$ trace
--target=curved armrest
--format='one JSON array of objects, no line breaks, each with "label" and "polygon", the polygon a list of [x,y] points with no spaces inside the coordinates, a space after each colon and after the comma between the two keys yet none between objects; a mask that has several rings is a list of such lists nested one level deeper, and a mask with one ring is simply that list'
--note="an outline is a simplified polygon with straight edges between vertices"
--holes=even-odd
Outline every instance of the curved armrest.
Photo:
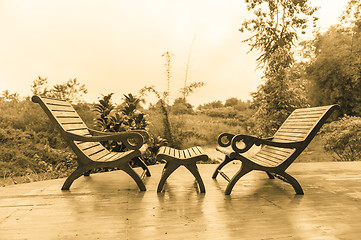
[{"label": "curved armrest", "polygon": [[[118,134],[115,132],[105,132],[92,129],[88,129],[92,136],[106,136]],[[150,137],[147,131],[145,130],[130,130],[132,131],[127,131],[123,133],[133,133],[131,132],[139,133],[144,138],[144,142],[146,142],[148,141]]]},{"label": "curved armrest", "polygon": [[220,145],[222,147],[227,147],[231,145],[232,139],[235,135],[236,134],[225,133],[223,133],[219,135],[218,140],[218,145]]},{"label": "curved armrest", "polygon": [[117,141],[121,141],[126,147],[127,148],[131,150],[135,150],[140,149],[144,142],[143,137],[140,133],[134,132],[123,132],[111,134],[106,134],[95,136],[85,136],[72,133],[68,132],[65,132],[66,136],[72,140],[74,141],[95,142],[109,141],[110,140]]},{"label": "curved armrest", "polygon": [[[258,146],[261,145],[265,145],[283,148],[296,148],[303,144],[303,141],[285,143],[283,142],[279,142],[271,141],[272,138],[263,139],[252,136],[246,135],[238,135],[234,137],[233,137],[231,145],[233,150],[238,153],[242,153],[247,151],[254,145]],[[237,143],[241,142],[242,141],[245,145],[245,147],[241,149],[237,147]]]}]

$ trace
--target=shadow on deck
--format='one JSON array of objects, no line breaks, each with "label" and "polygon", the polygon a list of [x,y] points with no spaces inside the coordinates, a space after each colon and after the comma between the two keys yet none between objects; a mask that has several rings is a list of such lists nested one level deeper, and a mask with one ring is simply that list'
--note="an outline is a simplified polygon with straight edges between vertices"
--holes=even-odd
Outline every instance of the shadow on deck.
[{"label": "shadow on deck", "polygon": [[[361,162],[324,162],[322,163],[294,163],[288,170],[300,183],[306,194],[302,196],[295,195],[291,186],[279,180],[269,180],[264,172],[253,172],[247,175],[238,182],[230,196],[225,196],[224,192],[227,182],[219,176],[217,180],[210,179],[216,165],[198,165],[206,188],[206,194],[199,193],[192,175],[183,166],[170,176],[163,192],[157,195],[156,191],[163,165],[150,166],[152,177],[146,179],[147,192],[141,192],[129,176],[120,171],[96,174],[78,179],[74,183],[69,191],[60,191],[64,179],[46,181],[0,188],[0,239],[151,239],[270,239],[361,239]],[[238,170],[239,164],[230,164],[224,170],[229,173]]]}]

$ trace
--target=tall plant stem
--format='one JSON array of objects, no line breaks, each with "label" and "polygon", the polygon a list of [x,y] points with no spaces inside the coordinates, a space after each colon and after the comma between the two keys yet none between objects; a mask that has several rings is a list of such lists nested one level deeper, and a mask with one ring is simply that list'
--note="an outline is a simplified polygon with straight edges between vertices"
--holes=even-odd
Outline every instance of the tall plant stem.
[{"label": "tall plant stem", "polygon": [[[188,75],[189,71],[189,67],[191,55],[192,50],[196,37],[196,35],[195,35],[191,43],[191,44],[188,55],[186,66],[185,78],[184,85],[184,89],[186,89],[187,85]],[[185,101],[186,98],[186,93],[184,91],[183,97]]]}]

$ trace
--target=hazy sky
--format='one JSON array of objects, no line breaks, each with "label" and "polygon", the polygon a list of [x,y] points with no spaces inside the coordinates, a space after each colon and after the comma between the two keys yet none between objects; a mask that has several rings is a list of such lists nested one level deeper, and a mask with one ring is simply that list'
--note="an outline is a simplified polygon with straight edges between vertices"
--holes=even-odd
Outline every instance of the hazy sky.
[{"label": "hazy sky", "polygon": [[[178,89],[184,85],[187,58],[193,41],[187,82],[202,81],[206,84],[188,99],[194,105],[235,97],[245,100],[250,98],[249,92],[254,92],[261,81],[261,71],[256,71],[256,53],[246,54],[250,47],[240,41],[245,38],[238,30],[247,12],[243,0],[104,0],[100,1],[84,0],[0,0],[0,92],[7,90],[18,93],[23,96],[31,95],[30,85],[37,76],[48,77],[50,85],[64,82],[72,78],[77,78],[89,91],[85,99],[89,102],[95,102],[101,94],[115,93],[114,100],[120,100],[123,94],[131,93],[137,94],[142,87],[153,85],[160,91],[166,90],[166,79],[163,54],[167,50],[174,54],[172,62],[171,94],[174,98],[179,96]],[[348,0],[311,0],[312,5],[322,7],[316,14],[320,19],[319,26],[323,29],[338,22],[338,18]]]}]

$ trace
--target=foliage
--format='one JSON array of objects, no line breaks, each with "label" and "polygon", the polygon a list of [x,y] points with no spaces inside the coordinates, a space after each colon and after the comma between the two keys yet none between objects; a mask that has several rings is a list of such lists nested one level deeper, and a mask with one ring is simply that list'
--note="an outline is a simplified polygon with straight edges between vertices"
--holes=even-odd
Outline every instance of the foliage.
[{"label": "foliage", "polygon": [[[273,54],[277,53],[279,56],[279,49],[290,50],[297,39],[297,30],[301,30],[301,33],[305,33],[309,19],[317,9],[317,8],[309,6],[308,0],[280,0],[276,1],[272,0],[245,0],[248,11],[252,11],[255,16],[253,19],[245,20],[242,24],[240,31],[244,33],[245,29],[253,34],[251,37],[245,40],[251,47],[250,51],[257,49],[261,53],[257,60],[259,64],[264,64],[268,67],[272,68],[274,58]],[[284,60],[281,61],[286,64],[292,62],[292,52],[283,51]],[[315,25],[317,18],[313,16],[313,25]]]},{"label": "foliage", "polygon": [[253,103],[252,107],[256,109],[256,113],[250,119],[249,124],[251,127],[251,133],[261,136],[266,137],[273,135],[280,126],[294,109],[308,106],[306,95],[306,87],[304,82],[299,77],[292,80],[291,74],[295,66],[291,67],[293,68],[281,69],[285,72],[268,76],[268,81],[258,87],[258,92],[252,93],[253,99]]},{"label": "foliage", "polygon": [[[136,110],[140,103],[140,99],[135,96],[131,94],[125,95],[123,99],[124,103],[123,108],[119,111],[115,111],[115,107],[112,101],[113,92],[107,95],[102,95],[102,98],[99,99],[99,103],[95,104],[94,108],[98,115],[96,119],[96,123],[98,127],[101,131],[108,132],[121,132],[133,130],[145,130],[148,124],[145,114]],[[118,151],[116,152],[124,151],[125,147],[122,143],[114,141],[102,142],[105,147],[112,151]]]},{"label": "foliage", "polygon": [[[260,55],[257,60],[259,65],[264,69],[264,78],[265,83],[258,88],[257,92],[252,94],[254,106],[257,111],[251,120],[253,124],[252,132],[261,136],[267,136],[272,135],[290,113],[296,108],[305,105],[304,96],[301,95],[297,85],[291,88],[290,69],[294,60],[292,48],[297,40],[297,34],[299,30],[303,33],[307,27],[308,20],[317,9],[309,6],[307,0],[281,0],[277,1],[269,0],[246,0],[248,11],[253,10],[254,18],[244,21],[240,30],[242,32],[246,30],[254,35],[243,41],[248,43],[250,47],[250,51],[255,50],[260,50]],[[315,24],[316,19],[314,16],[313,20]]]},{"label": "foliage", "polygon": [[76,78],[70,79],[66,82],[61,84],[57,84],[50,88],[49,89],[48,82],[48,78],[43,78],[40,76],[37,77],[39,78],[34,80],[31,86],[31,90],[34,95],[44,96],[62,99],[66,100],[72,103],[78,103],[82,102],[83,95],[87,93],[87,88],[86,90],[85,85],[80,83]]},{"label": "foliage", "polygon": [[324,127],[323,131],[325,134],[325,143],[324,147],[326,151],[336,154],[338,160],[345,161],[352,161],[361,160],[361,118],[359,117],[345,116],[337,121],[328,124]]},{"label": "foliage", "polygon": [[170,145],[170,146],[175,147],[174,144],[173,137],[171,129],[171,124],[169,119],[169,115],[168,106],[166,103],[166,98],[167,94],[163,94],[163,96],[156,90],[154,86],[146,86],[140,90],[141,95],[143,96],[147,94],[148,93],[154,93],[158,99],[158,104],[160,108],[162,115],[163,116],[162,121],[164,125],[164,136],[167,140]]},{"label": "foliage", "polygon": [[353,116],[361,116],[361,66],[361,27],[357,30],[346,28],[341,25],[336,26],[332,26],[329,30],[322,34],[318,34],[310,45],[313,47],[307,72],[307,76],[310,80],[312,85],[310,89],[312,101],[314,105],[323,105],[336,103],[340,105],[342,113]]},{"label": "foliage", "polygon": [[190,104],[186,102],[185,98],[181,97],[176,99],[175,100],[171,108],[171,112],[174,114],[178,115],[181,114],[190,114],[194,113],[193,106]]},{"label": "foliage", "polygon": [[[167,79],[167,91],[162,93],[153,86],[146,86],[140,90],[140,94],[144,97],[147,93],[151,93],[155,94],[158,100],[156,107],[158,107],[163,116],[162,121],[164,125],[163,131],[163,135],[167,140],[171,147],[179,147],[172,133],[177,130],[176,128],[172,129],[172,125],[170,121],[170,82],[172,73],[171,70],[172,57],[174,56],[172,53],[167,51],[161,56],[165,58],[165,63],[164,65],[166,69],[165,71]],[[194,82],[188,85],[187,84],[188,73],[189,67],[189,62],[191,50],[190,51],[186,68],[185,86],[179,90],[183,96],[183,100],[180,98],[176,99],[173,106],[174,113],[179,114],[187,112],[189,113],[193,111],[192,106],[186,101],[186,97],[192,93],[198,88],[204,86],[204,82]]]},{"label": "foliage", "polygon": [[20,97],[18,93],[14,92],[16,93],[11,93],[7,90],[6,90],[2,92],[1,96],[1,100],[10,101],[18,101],[16,102],[20,101]]},{"label": "foliage", "polygon": [[199,110],[210,109],[219,108],[223,107],[223,103],[219,100],[215,100],[217,101],[211,101],[213,102],[202,104],[204,105],[200,105],[196,108]]},{"label": "foliage", "polygon": [[342,15],[341,16],[341,21],[344,23],[350,23],[356,28],[360,27],[361,21],[361,1],[359,0],[349,0],[349,1],[346,6],[346,8]]},{"label": "foliage", "polygon": [[[13,179],[9,182],[16,183],[16,178],[23,177],[26,181],[41,180],[43,175],[49,178],[54,178],[67,176],[73,171],[76,166],[75,156],[68,148],[58,132],[47,118],[42,110],[38,105],[31,102],[29,98],[17,101],[6,101],[0,97],[0,178],[5,179]],[[83,110],[90,107],[85,104],[75,105],[75,107],[88,125],[90,120],[93,121],[93,115],[84,115],[87,111]]]}]

